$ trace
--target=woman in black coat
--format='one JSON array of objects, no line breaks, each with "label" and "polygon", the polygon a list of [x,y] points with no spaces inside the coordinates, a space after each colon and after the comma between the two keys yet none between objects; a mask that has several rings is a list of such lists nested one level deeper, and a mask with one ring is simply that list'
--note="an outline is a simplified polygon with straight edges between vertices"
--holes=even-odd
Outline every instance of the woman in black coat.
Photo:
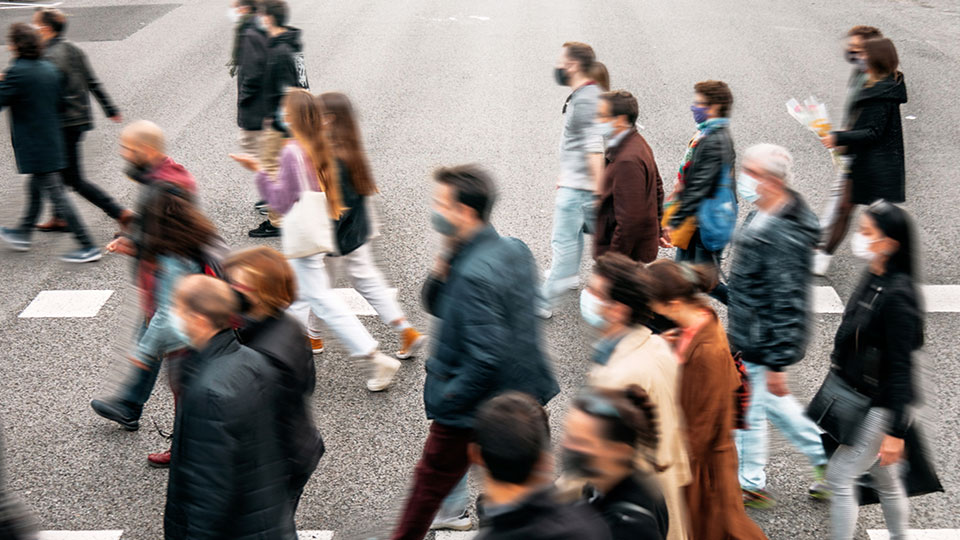
[{"label": "woman in black coat", "polygon": [[900,111],[900,105],[907,102],[907,93],[903,74],[898,71],[899,61],[895,47],[888,38],[869,39],[864,46],[868,80],[853,101],[850,114],[850,129],[833,132],[821,140],[827,148],[838,147],[850,160],[850,167],[844,200],[841,201],[824,247],[825,252],[832,255],[845,236],[854,205],[868,205],[880,198],[898,204],[905,201],[905,172],[903,134]]},{"label": "woman in black coat", "polygon": [[836,336],[832,357],[833,369],[851,386],[871,399],[870,411],[860,425],[852,445],[841,444],[828,464],[827,479],[833,492],[831,505],[832,537],[836,540],[852,540],[856,527],[858,504],[855,493],[857,479],[869,470],[878,493],[891,538],[905,538],[909,510],[901,470],[905,447],[904,441],[911,423],[908,407],[914,399],[912,354],[923,345],[923,318],[915,282],[916,277],[912,249],[912,225],[906,213],[900,208],[882,200],[872,204],[861,218],[858,232],[852,242],[853,254],[869,262],[868,269],[847,305]]},{"label": "woman in black coat", "polygon": [[261,246],[238,251],[224,261],[224,270],[230,283],[240,296],[243,307],[243,320],[238,330],[240,342],[267,357],[277,372],[276,378],[280,386],[277,393],[277,423],[289,466],[291,512],[295,513],[302,492],[325,450],[322,438],[314,423],[310,409],[310,400],[315,388],[316,374],[312,351],[302,325],[285,311],[296,297],[296,280],[293,272],[283,255],[270,247]]}]

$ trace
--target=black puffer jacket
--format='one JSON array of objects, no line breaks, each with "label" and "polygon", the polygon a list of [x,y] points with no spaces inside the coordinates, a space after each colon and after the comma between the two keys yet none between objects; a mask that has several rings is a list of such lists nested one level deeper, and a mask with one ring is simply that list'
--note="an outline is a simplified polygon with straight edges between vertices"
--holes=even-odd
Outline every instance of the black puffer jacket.
[{"label": "black puffer jacket", "polygon": [[63,75],[63,89],[61,119],[63,127],[77,127],[91,129],[93,124],[89,94],[93,94],[107,117],[117,116],[120,112],[102,86],[90,65],[84,52],[73,43],[57,36],[47,43],[44,50],[44,58],[54,64]]},{"label": "black puffer jacket", "polygon": [[532,494],[505,511],[497,512],[496,507],[486,511],[482,501],[478,501],[478,511],[480,515],[480,530],[475,540],[604,540],[611,539],[609,528],[596,511],[587,504],[580,502],[570,505],[564,505],[556,502],[553,491],[545,490]]},{"label": "black puffer jacket", "polygon": [[247,16],[239,25],[237,29],[238,49],[236,61],[237,65],[237,78],[238,96],[237,100],[238,116],[238,125],[241,129],[255,131],[262,129],[263,119],[266,113],[266,104],[263,98],[264,86],[264,78],[267,62],[267,36],[254,24],[255,16]]},{"label": "black puffer jacket", "polygon": [[284,131],[282,127],[276,123],[276,119],[281,102],[287,90],[292,87],[308,88],[308,84],[304,65],[298,65],[297,57],[302,51],[301,33],[299,29],[287,26],[284,33],[268,38],[263,93],[265,119],[271,119],[273,129]]},{"label": "black puffer jacket", "polygon": [[698,142],[687,170],[683,175],[684,186],[679,195],[679,208],[670,220],[670,227],[679,228],[688,217],[697,215],[701,202],[712,196],[724,171],[728,166],[732,172],[735,163],[736,155],[729,126],[724,125],[714,128]]},{"label": "black puffer jacket", "polygon": [[638,473],[625,479],[605,495],[594,494],[591,498],[591,505],[600,513],[610,529],[613,540],[661,540],[666,538],[669,525],[669,517],[666,503],[655,481]]},{"label": "black puffer jacket", "polygon": [[[914,399],[912,353],[923,345],[923,318],[919,300],[912,278],[901,272],[880,276],[867,272],[848,302],[835,338],[832,362],[839,367],[842,379],[872,398],[874,406],[888,408],[894,412],[888,434],[903,439],[911,423],[906,408]],[[872,374],[877,380],[877,385],[868,384],[865,377]],[[865,369],[868,359],[873,367]]]},{"label": "black puffer jacket", "polygon": [[296,534],[289,498],[289,470],[277,423],[276,372],[263,355],[239,344],[232,330],[225,330],[211,339],[204,349],[183,360],[182,391],[176,413],[164,524],[166,540],[262,540],[266,539],[295,540]]},{"label": "black puffer jacket", "polygon": [[756,209],[749,215],[734,236],[734,249],[729,283],[728,312],[728,334],[732,347],[743,352],[744,360],[766,366],[775,371],[779,371],[803,358],[808,340],[809,313],[812,255],[820,234],[819,220],[798,193],[790,192],[793,200],[777,215],[769,216],[761,223],[754,223],[758,215]]},{"label": "black puffer jacket", "polygon": [[310,409],[310,399],[314,392],[316,384],[316,370],[312,352],[305,338],[304,330],[298,321],[287,313],[277,317],[272,317],[246,325],[237,331],[241,343],[266,356],[276,370],[279,384],[277,396],[277,423],[280,428],[281,441],[290,461],[292,478],[296,481],[312,474],[324,452],[324,442],[314,422]]},{"label": "black puffer jacket", "polygon": [[848,122],[853,126],[849,130],[834,132],[837,147],[846,147],[846,154],[853,157],[850,167],[850,178],[852,182],[852,204],[869,204],[878,199],[885,199],[890,202],[899,203],[905,201],[905,163],[902,124],[899,105],[907,102],[907,93],[902,74],[898,74],[861,89],[855,99]]}]

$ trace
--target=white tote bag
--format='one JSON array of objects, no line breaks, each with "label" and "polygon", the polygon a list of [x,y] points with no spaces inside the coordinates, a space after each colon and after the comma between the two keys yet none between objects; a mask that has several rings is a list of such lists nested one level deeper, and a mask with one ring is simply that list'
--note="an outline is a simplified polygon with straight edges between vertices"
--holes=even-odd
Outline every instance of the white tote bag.
[{"label": "white tote bag", "polygon": [[376,239],[380,236],[381,224],[379,209],[380,196],[378,192],[376,194],[365,196],[364,199],[365,210],[369,228],[368,235],[368,240]]},{"label": "white tote bag", "polygon": [[301,147],[293,146],[296,152],[301,190],[299,199],[284,216],[281,237],[282,251],[287,258],[300,258],[322,253],[332,252],[336,250],[333,233],[333,225],[329,217],[326,197],[323,192],[313,190],[307,178],[307,173]]}]

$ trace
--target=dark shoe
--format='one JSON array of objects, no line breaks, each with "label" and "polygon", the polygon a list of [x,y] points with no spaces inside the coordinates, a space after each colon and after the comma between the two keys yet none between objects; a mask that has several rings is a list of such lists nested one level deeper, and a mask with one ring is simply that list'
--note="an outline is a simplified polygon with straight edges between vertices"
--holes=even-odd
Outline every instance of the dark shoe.
[{"label": "dark shoe", "polygon": [[102,251],[97,246],[92,246],[90,247],[83,247],[67,253],[60,257],[61,261],[72,263],[80,263],[93,262],[102,258]]},{"label": "dark shoe", "polygon": [[248,236],[254,238],[271,238],[280,236],[280,228],[275,227],[267,220],[260,224],[258,228],[249,231]]},{"label": "dark shoe", "polygon": [[4,227],[0,227],[0,240],[2,240],[12,249],[16,251],[29,251],[31,244],[30,237],[19,230]]},{"label": "dark shoe", "polygon": [[65,220],[56,218],[52,218],[48,221],[36,226],[36,230],[43,232],[69,232],[69,228]]},{"label": "dark shoe", "polygon": [[256,210],[262,210],[267,208],[268,204],[266,200],[258,200],[260,201],[256,202],[254,206]]},{"label": "dark shoe", "polygon": [[123,429],[129,431],[135,431],[139,429],[139,418],[140,414],[124,402],[117,400],[99,400],[95,399],[91,401],[91,406],[98,415],[104,418],[119,423]]},{"label": "dark shoe", "polygon": [[147,460],[150,466],[156,468],[169,468],[172,455],[170,450],[162,452],[148,454]]}]

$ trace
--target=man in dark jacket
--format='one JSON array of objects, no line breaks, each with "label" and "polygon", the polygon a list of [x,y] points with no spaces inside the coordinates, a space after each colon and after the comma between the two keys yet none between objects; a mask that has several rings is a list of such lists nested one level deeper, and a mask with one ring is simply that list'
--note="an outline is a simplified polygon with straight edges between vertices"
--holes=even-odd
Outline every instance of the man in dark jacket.
[{"label": "man in dark jacket", "polygon": [[528,393],[544,404],[560,391],[540,344],[539,320],[535,314],[537,271],[530,249],[518,239],[500,237],[489,221],[495,195],[493,181],[480,167],[468,166],[436,170],[432,226],[445,237],[450,252],[440,256],[424,286],[422,295],[425,309],[439,319],[434,351],[426,364],[424,399],[427,417],[433,420],[421,459],[415,470],[414,484],[400,521],[392,536],[394,540],[423,539],[444,497],[455,487],[468,468],[467,445],[471,440],[477,407],[492,396],[509,389]]},{"label": "man in dark jacket", "polygon": [[63,255],[60,260],[77,263],[97,261],[102,257],[101,250],[94,245],[65,193],[59,173],[66,165],[59,113],[62,97],[62,76],[52,64],[41,59],[42,47],[39,35],[26,23],[16,23],[10,26],[7,37],[8,46],[14,57],[13,63],[0,80],[0,108],[10,107],[10,127],[18,171],[22,174],[31,174],[28,207],[19,227],[15,229],[0,227],[0,238],[14,250],[27,252],[31,245],[31,235],[40,213],[44,196],[50,198],[56,213],[61,214],[82,247]]},{"label": "man in dark jacket", "polygon": [[598,105],[597,122],[607,138],[606,166],[599,192],[600,196],[594,241],[594,259],[609,251],[621,253],[636,261],[648,263],[656,259],[659,247],[663,194],[662,181],[651,148],[635,128],[638,112],[638,102],[632,94],[623,90],[602,94]]},{"label": "man in dark jacket", "polygon": [[[287,3],[283,0],[265,0],[260,6],[260,17],[267,36],[267,45],[262,84],[263,130],[260,153],[262,167],[269,174],[273,174],[279,166],[278,157],[286,139],[291,136],[281,115],[281,103],[288,89],[294,87],[308,89],[309,87],[302,51],[301,33],[299,29],[287,25],[289,10]],[[267,219],[256,229],[250,231],[249,236],[257,238],[280,236],[281,216],[271,210]]]},{"label": "man in dark jacket", "polygon": [[266,63],[267,35],[257,24],[257,0],[234,0],[234,12],[238,18],[235,29],[232,58],[228,64],[232,76],[237,76],[237,122],[240,129],[240,141],[243,152],[260,157],[260,139],[262,135],[263,119],[265,115],[265,104],[262,93]]},{"label": "man in dark jacket", "polygon": [[[99,187],[82,177],[80,144],[85,133],[93,128],[89,95],[93,94],[108,117],[117,124],[123,121],[120,113],[103,88],[89,64],[86,56],[80,48],[63,37],[67,24],[67,17],[60,11],[53,8],[38,8],[33,17],[33,23],[44,44],[44,58],[54,64],[62,73],[64,91],[61,115],[67,165],[61,172],[63,183],[105,212],[108,216],[126,226],[133,217],[132,211],[125,209]],[[37,226],[37,230],[51,232],[68,230],[66,221],[55,213],[51,220]]]},{"label": "man in dark jacket", "polygon": [[175,326],[196,352],[184,361],[181,396],[177,407],[164,523],[165,539],[215,539],[252,540],[264,538],[296,539],[293,515],[288,500],[289,472],[276,421],[276,374],[265,356],[239,344],[230,323],[238,309],[237,297],[226,283],[208,276],[194,275],[183,279],[177,289],[173,313]]},{"label": "man in dark jacket", "polygon": [[477,503],[481,513],[480,531],[476,540],[535,540],[539,539],[562,540],[598,540],[611,538],[609,528],[597,511],[583,503],[568,505],[559,503],[552,488],[553,470],[550,452],[550,432],[546,413],[540,404],[529,395],[518,392],[507,392],[491,399],[478,409],[475,424],[475,441],[468,446],[471,462],[485,469],[482,500]]},{"label": "man in dark jacket", "polygon": [[805,414],[804,409],[789,391],[785,369],[803,358],[808,343],[812,254],[819,237],[819,220],[798,194],[786,187],[791,176],[792,158],[786,149],[772,144],[760,144],[746,150],[737,187],[741,200],[755,203],[757,209],[750,213],[735,235],[728,300],[729,340],[733,349],[741,351],[749,376],[752,395],[746,414],[748,429],[735,432],[740,462],[740,482],[747,506],[762,508],[776,503],[766,490],[767,418],[809,459],[814,469],[815,482],[808,491],[813,498],[821,498],[829,495],[824,482],[825,456],[818,428]]}]

